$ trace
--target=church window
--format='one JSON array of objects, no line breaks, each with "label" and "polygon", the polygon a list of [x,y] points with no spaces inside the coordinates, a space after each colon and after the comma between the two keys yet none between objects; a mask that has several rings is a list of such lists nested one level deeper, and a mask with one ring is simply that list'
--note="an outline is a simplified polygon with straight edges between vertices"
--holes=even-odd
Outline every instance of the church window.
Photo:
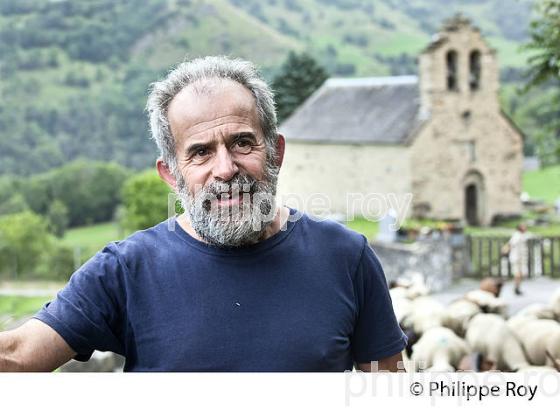
[{"label": "church window", "polygon": [[451,50],[446,54],[447,72],[447,89],[451,91],[458,91],[458,86],[457,71],[458,63],[457,65],[458,56],[457,51]]},{"label": "church window", "polygon": [[476,160],[476,145],[474,141],[470,141],[467,143],[469,159],[471,163],[475,162]]},{"label": "church window", "polygon": [[481,53],[477,50],[470,52],[469,64],[470,74],[469,78],[470,90],[475,91],[480,88],[481,66],[480,62],[481,58]]}]

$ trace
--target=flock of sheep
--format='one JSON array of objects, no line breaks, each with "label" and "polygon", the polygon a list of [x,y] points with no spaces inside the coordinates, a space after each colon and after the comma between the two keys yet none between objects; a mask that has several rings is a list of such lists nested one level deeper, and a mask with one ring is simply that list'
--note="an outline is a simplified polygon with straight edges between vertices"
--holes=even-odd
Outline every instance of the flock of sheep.
[{"label": "flock of sheep", "polygon": [[404,353],[405,359],[411,360],[415,371],[486,371],[490,370],[509,371],[560,371],[560,287],[553,295],[548,304],[533,304],[526,307],[511,317],[507,317],[507,305],[499,296],[501,285],[500,281],[489,278],[483,280],[479,289],[471,291],[446,306],[428,295],[426,287],[421,282],[393,283],[390,292],[395,313],[401,327],[410,340]]}]

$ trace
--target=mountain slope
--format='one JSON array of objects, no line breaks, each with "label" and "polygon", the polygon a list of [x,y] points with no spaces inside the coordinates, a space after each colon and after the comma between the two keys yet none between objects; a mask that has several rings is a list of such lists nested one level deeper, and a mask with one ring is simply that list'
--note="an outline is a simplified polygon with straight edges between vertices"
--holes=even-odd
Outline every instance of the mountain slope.
[{"label": "mountain slope", "polygon": [[225,54],[247,58],[260,65],[265,76],[270,79],[290,50],[307,51],[316,57],[333,75],[352,76],[407,74],[415,72],[415,58],[445,18],[460,10],[471,17],[497,49],[504,72],[524,66],[526,57],[516,50],[526,38],[532,0],[509,1],[506,8],[502,0],[266,0],[71,0],[0,0],[0,173],[29,174],[47,170],[79,157],[103,160],[114,160],[136,168],[151,166],[155,158],[154,145],[149,141],[144,109],[148,84],[161,76],[169,67],[187,58],[209,54]]}]

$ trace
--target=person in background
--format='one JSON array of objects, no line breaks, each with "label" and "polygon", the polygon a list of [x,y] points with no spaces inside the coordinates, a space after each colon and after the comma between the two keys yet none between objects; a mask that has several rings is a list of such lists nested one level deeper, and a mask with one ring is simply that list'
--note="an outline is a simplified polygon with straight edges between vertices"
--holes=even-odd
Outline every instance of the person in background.
[{"label": "person in background", "polygon": [[514,274],[515,287],[514,291],[516,295],[523,295],[520,288],[523,276],[528,276],[528,271],[529,257],[528,240],[533,236],[527,232],[527,228],[524,223],[520,223],[512,236],[506,245],[506,251],[507,251],[511,268]]}]

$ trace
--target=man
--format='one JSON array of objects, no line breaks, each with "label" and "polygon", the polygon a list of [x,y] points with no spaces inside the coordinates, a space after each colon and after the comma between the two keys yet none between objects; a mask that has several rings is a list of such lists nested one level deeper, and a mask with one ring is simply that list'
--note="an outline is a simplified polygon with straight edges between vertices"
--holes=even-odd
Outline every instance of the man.
[{"label": "man", "polygon": [[385,369],[396,371],[407,340],[396,322],[382,268],[364,237],[334,222],[316,222],[294,210],[275,205],[277,175],[284,159],[285,139],[277,131],[272,93],[250,63],[221,57],[207,57],[178,65],[163,81],[154,84],[148,102],[151,130],[161,154],[156,164],[160,177],[178,194],[186,213],[106,246],[75,273],[57,297],[20,328],[0,335],[0,370],[52,370],[72,358],[87,360],[94,350],[113,351],[126,357],[125,371],[329,371]]},{"label": "man", "polygon": [[533,236],[527,232],[527,228],[524,223],[520,223],[512,236],[509,240],[505,247],[509,258],[510,265],[514,275],[514,293],[519,296],[523,294],[520,288],[523,277],[528,275],[529,261],[529,247],[528,242]]}]

